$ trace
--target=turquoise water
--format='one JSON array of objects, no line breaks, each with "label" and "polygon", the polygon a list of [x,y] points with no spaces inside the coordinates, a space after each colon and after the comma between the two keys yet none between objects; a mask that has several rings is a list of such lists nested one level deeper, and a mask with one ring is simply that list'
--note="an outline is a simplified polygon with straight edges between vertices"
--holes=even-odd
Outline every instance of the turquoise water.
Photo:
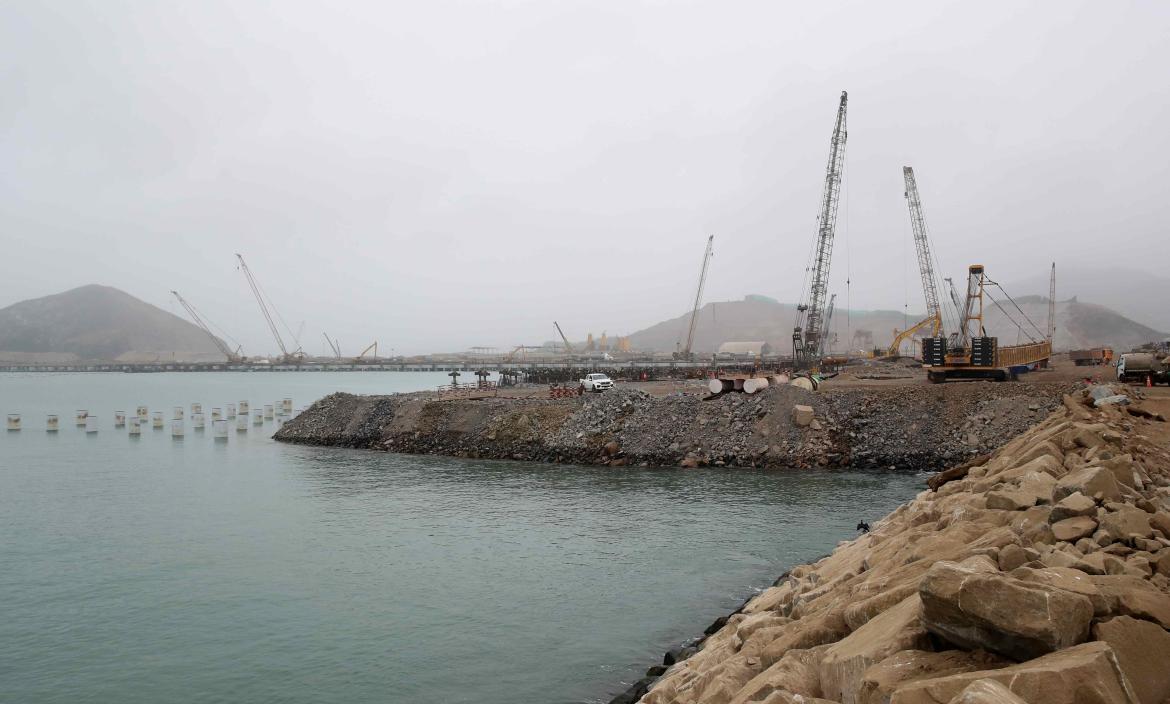
[{"label": "turquoise water", "polygon": [[[218,443],[189,427],[182,441],[148,427],[138,440],[113,427],[113,412],[144,404],[162,410],[199,401],[209,410],[247,397],[255,408],[290,395],[298,407],[334,390],[375,393],[428,388],[448,380],[442,373],[343,373],[0,375],[0,413],[21,412],[24,429],[0,437],[0,702],[291,702],[295,703],[434,702],[500,703],[597,702],[617,693],[668,648],[693,635],[792,564],[821,555],[852,534],[858,518],[877,519],[921,488],[919,477],[846,473],[617,469],[461,460],[289,446],[271,441],[272,423]],[[88,435],[72,424],[77,408],[98,415],[100,432]],[[43,431],[46,413],[62,416],[58,434]]]}]

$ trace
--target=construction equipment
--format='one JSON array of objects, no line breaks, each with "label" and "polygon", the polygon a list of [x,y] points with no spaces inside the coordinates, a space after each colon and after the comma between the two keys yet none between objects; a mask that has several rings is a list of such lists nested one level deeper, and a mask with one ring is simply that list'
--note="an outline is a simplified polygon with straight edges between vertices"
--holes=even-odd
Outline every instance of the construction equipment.
[{"label": "construction equipment", "polygon": [[280,363],[298,363],[305,355],[299,347],[293,352],[289,352],[280,334],[260,288],[241,254],[236,254],[239,263],[239,267],[243,272],[265,319],[281,353]]},{"label": "construction equipment", "polygon": [[891,357],[899,356],[901,345],[918,331],[930,325],[930,337],[937,337],[944,332],[943,315],[937,290],[937,280],[934,270],[934,261],[913,167],[903,166],[904,194],[908,204],[920,275],[927,311],[927,317],[904,331],[896,331],[886,356]]},{"label": "construction equipment", "polygon": [[554,320],[554,325],[563,342],[565,349],[566,353],[570,354],[574,354],[574,349],[570,343],[560,327],[558,322]]},{"label": "construction equipment", "polygon": [[336,358],[336,359],[340,360],[342,355],[340,350],[339,343],[335,340],[331,339],[328,334],[323,332],[324,338]]},{"label": "construction equipment", "polygon": [[378,355],[378,342],[374,341],[368,346],[359,353],[355,359],[355,360],[364,358],[366,354],[372,350],[373,352],[373,358],[377,359]]},{"label": "construction equipment", "polygon": [[1073,350],[1069,352],[1069,359],[1073,362],[1075,366],[1111,366],[1114,358],[1114,349],[1107,347],[1101,348],[1093,348],[1089,349]]},{"label": "construction equipment", "polygon": [[187,302],[177,291],[173,290],[171,292],[197,325],[209,336],[217,348],[226,358],[229,363],[239,363],[245,360],[240,354],[240,348],[238,345],[235,351],[231,350],[224,341],[217,336],[212,331],[192,305]]},{"label": "construction equipment", "polygon": [[836,294],[832,294],[829,301],[825,318],[824,333],[821,338],[818,356],[822,358],[830,352],[831,323],[835,306]]},{"label": "construction equipment", "polygon": [[821,337],[825,333],[824,322],[829,272],[842,179],[847,133],[846,121],[847,93],[842,91],[831,141],[819,216],[817,237],[811,265],[811,280],[797,307],[797,319],[793,334],[793,357],[795,369],[815,369],[819,364]]},{"label": "construction equipment", "polygon": [[[989,379],[1003,381],[1046,362],[1051,355],[1051,342],[1046,339],[1038,342],[987,290],[993,286],[1003,288],[987,277],[983,265],[971,265],[958,333],[950,339],[940,336],[924,338],[922,342],[923,367],[927,369],[928,380],[935,383],[953,379]],[[985,298],[989,300],[1026,335],[1033,340],[1031,343],[999,347],[997,337],[986,336],[983,320]],[[1004,291],[1004,296],[1038,333],[1043,334]]]},{"label": "construction equipment", "polygon": [[685,346],[681,346],[681,341],[677,343],[674,358],[689,361],[693,360],[693,353],[692,349],[697,320],[697,314],[700,307],[710,260],[713,254],[713,234],[708,239],[704,253],[700,274],[688,327]]}]

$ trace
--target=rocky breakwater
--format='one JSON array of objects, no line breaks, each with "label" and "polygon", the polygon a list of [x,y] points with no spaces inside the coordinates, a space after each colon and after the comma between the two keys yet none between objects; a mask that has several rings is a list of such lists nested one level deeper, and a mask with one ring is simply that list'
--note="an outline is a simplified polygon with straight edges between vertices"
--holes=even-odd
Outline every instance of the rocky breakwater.
[{"label": "rocky breakwater", "polygon": [[712,630],[695,653],[678,662],[676,653],[617,701],[672,704],[812,703],[893,704],[1164,704],[1170,697],[1170,434],[1158,419],[1141,416],[1141,406],[1093,405],[1092,395],[1067,396],[1059,409],[982,461],[940,474],[923,493],[873,526],[872,532],[840,545],[830,556],[792,570]]},{"label": "rocky breakwater", "polygon": [[564,399],[522,399],[436,400],[425,394],[393,396],[330,395],[284,425],[275,436],[280,441],[465,457],[623,466],[873,467],[907,469],[935,469],[991,451],[1053,410],[1070,386],[1056,383],[1012,384],[972,383],[965,384],[833,389],[829,383],[816,393],[789,386],[769,388],[754,394],[729,393],[710,399],[702,392],[656,396],[623,386],[607,393]]}]

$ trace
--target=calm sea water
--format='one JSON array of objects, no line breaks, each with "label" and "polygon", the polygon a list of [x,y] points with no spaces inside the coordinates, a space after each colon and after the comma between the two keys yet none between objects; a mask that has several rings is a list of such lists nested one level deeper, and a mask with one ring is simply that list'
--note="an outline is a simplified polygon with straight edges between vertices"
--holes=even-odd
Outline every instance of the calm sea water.
[{"label": "calm sea water", "polygon": [[[138,440],[113,427],[113,412],[142,404],[165,411],[197,401],[209,409],[247,398],[255,407],[291,396],[298,407],[335,390],[375,393],[423,389],[448,381],[444,374],[368,373],[148,374],[0,375],[0,413],[22,412],[24,430],[0,434],[0,701],[136,703],[179,702],[285,703],[452,702],[513,704],[600,701],[620,690],[668,648],[691,636],[791,565],[824,553],[852,533],[858,518],[876,519],[918,491],[922,478],[894,475],[577,467],[446,459],[288,446],[271,441],[272,423],[218,443],[188,426],[182,441],[148,427]],[[99,416],[99,433],[88,435],[71,422],[77,408]],[[46,413],[62,416],[58,434],[43,431]]]}]

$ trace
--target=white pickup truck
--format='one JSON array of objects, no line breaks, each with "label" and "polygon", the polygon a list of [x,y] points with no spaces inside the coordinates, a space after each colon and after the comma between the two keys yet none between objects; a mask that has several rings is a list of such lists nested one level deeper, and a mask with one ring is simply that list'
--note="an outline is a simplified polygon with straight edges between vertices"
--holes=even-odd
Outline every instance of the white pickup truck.
[{"label": "white pickup truck", "polygon": [[614,388],[614,382],[605,373],[590,373],[584,378],[580,380],[581,388],[587,392],[600,392]]}]

